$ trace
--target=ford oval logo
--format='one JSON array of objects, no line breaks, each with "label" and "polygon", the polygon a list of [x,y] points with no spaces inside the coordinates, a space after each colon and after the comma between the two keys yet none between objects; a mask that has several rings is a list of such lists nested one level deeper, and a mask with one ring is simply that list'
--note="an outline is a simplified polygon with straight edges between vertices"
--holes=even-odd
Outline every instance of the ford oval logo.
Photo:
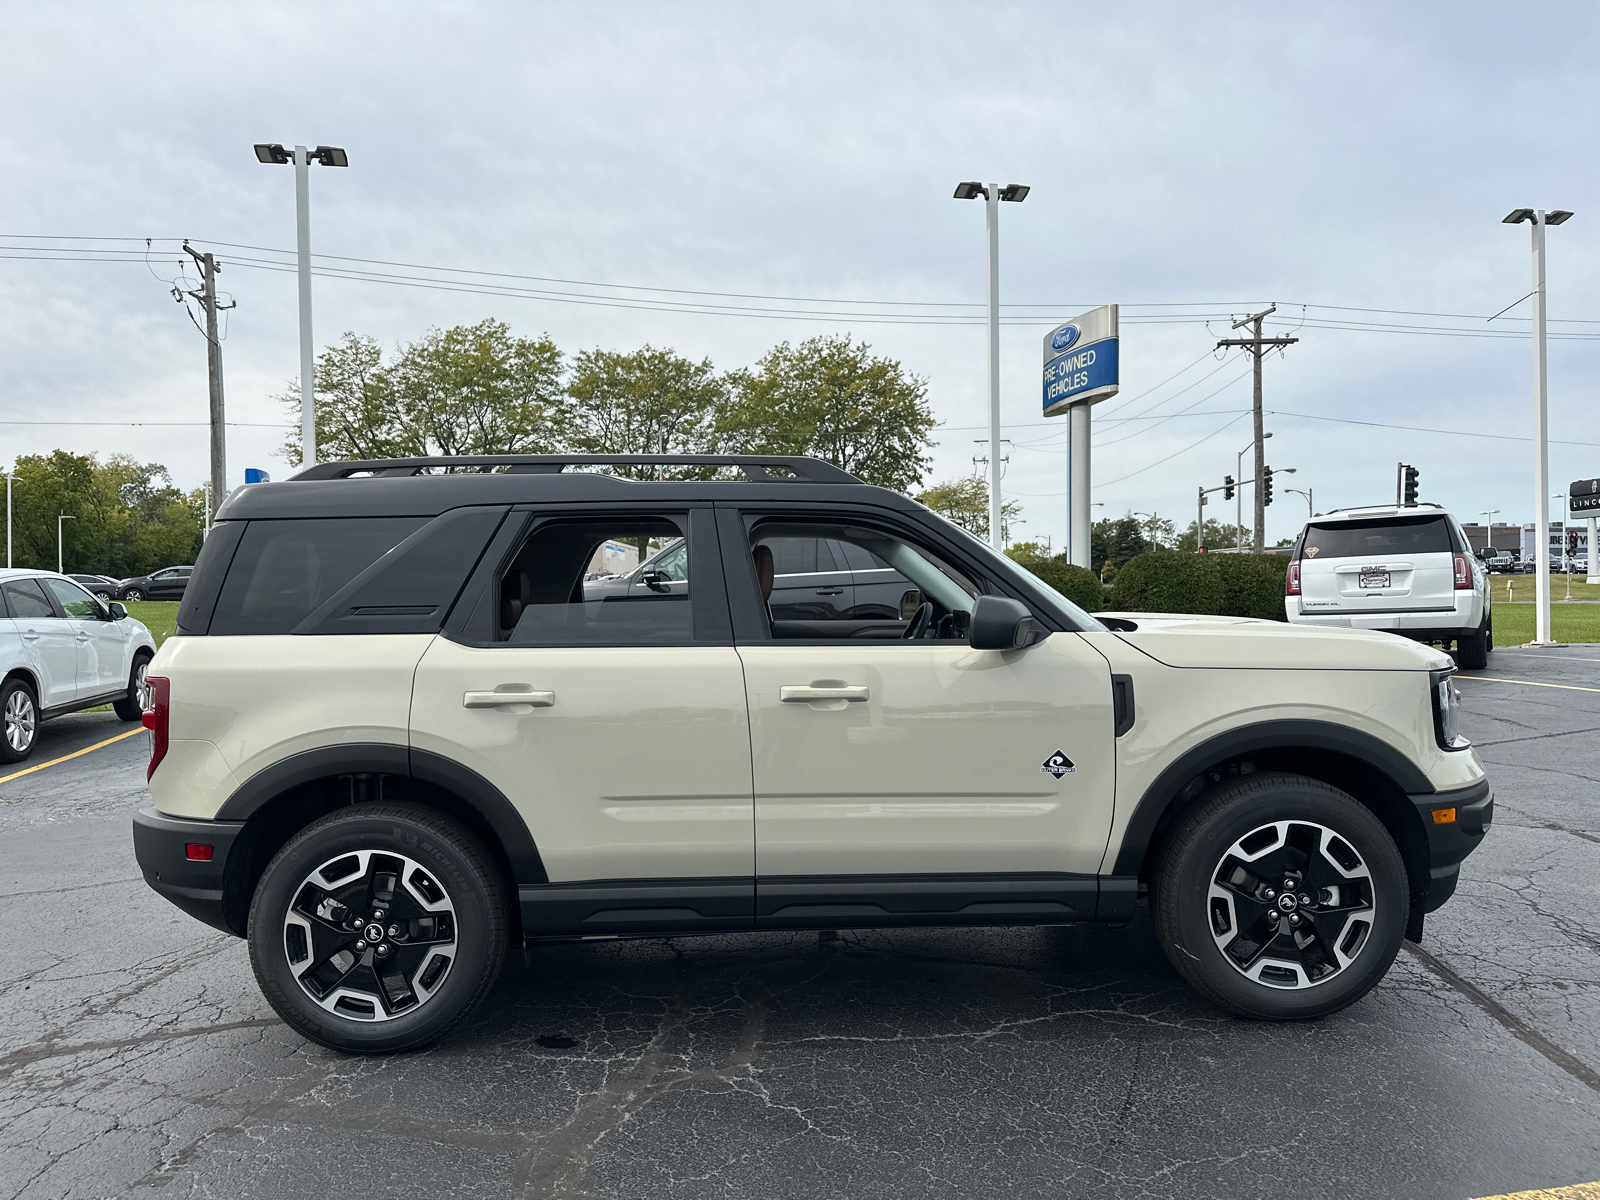
[{"label": "ford oval logo", "polygon": [[1057,330],[1051,340],[1051,348],[1056,351],[1064,351],[1070,348],[1080,335],[1080,329],[1075,325],[1067,325]]}]

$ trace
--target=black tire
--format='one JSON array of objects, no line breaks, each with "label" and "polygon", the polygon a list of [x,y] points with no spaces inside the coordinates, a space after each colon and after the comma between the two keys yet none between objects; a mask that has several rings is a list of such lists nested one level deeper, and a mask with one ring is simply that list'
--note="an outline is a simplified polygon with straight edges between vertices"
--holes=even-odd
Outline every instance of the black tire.
[{"label": "black tire", "polygon": [[124,697],[113,702],[114,713],[121,721],[132,722],[141,720],[144,706],[144,674],[152,657],[149,653],[140,651],[135,657],[131,668],[127,693]]},{"label": "black tire", "polygon": [[1457,666],[1463,670],[1481,670],[1487,666],[1487,658],[1489,647],[1488,618],[1487,615],[1477,631],[1459,636],[1456,640],[1456,651],[1455,655]]},{"label": "black tire", "polygon": [[30,684],[20,677],[12,677],[0,685],[0,762],[13,763],[24,761],[31,755],[36,745],[40,717],[37,698]]},{"label": "black tire", "polygon": [[[1198,992],[1223,1009],[1254,1019],[1285,1020],[1321,1017],[1359,1000],[1383,978],[1399,950],[1408,919],[1409,889],[1405,866],[1392,838],[1374,815],[1348,794],[1319,781],[1287,773],[1247,777],[1220,789],[1182,821],[1160,855],[1153,906],[1158,936],[1171,963]],[[1313,881],[1320,878],[1346,879],[1332,860],[1307,861],[1303,879],[1291,892],[1317,892],[1311,908],[1296,906],[1304,922],[1291,930],[1289,912],[1279,909],[1286,892],[1267,902],[1228,890],[1219,913],[1213,913],[1212,883],[1235,882],[1241,861],[1232,853],[1244,839],[1259,837],[1273,823],[1283,823],[1282,853],[1292,861],[1295,843],[1325,845],[1348,863],[1350,850],[1367,875],[1323,890]],[[1257,896],[1274,896],[1264,879],[1246,870],[1245,882]],[[1264,934],[1249,914],[1259,903],[1261,922],[1278,917],[1277,934]],[[1245,976],[1246,968],[1282,981],[1282,987]],[[1304,949],[1287,939],[1314,934]],[[1321,826],[1336,836],[1325,842],[1312,827]],[[1328,952],[1333,945],[1348,952],[1348,962]],[[1263,865],[1281,851],[1261,851]],[[1368,906],[1360,910],[1363,890]]]},{"label": "black tire", "polygon": [[[252,965],[264,996],[284,1021],[306,1038],[331,1049],[354,1053],[385,1053],[417,1048],[439,1039],[478,1004],[497,978],[505,955],[507,904],[504,883],[487,850],[473,834],[443,814],[416,805],[362,804],[325,816],[294,835],[266,867],[251,902],[247,934]],[[439,892],[449,907],[448,946],[427,942],[414,919],[399,936],[368,947],[359,933],[329,921],[313,926],[290,905],[334,896],[333,890],[309,889],[312,874],[359,856],[370,851],[365,868],[346,878],[335,877],[350,902],[393,906],[393,916],[404,923],[406,910],[424,911],[417,900]],[[394,955],[388,966],[401,969],[401,1001],[394,1005],[377,993],[386,986],[373,972],[382,970],[378,952],[387,945]],[[407,880],[386,900],[380,899],[383,875],[404,858],[422,870],[401,863],[398,876]],[[425,992],[427,971],[435,948],[446,961],[442,976]],[[320,1003],[310,990],[326,964],[329,981]],[[336,999],[365,980],[373,985],[355,998]],[[307,928],[297,944],[289,925],[297,922]],[[307,966],[297,970],[289,960],[298,950]],[[373,915],[345,909],[360,925]],[[363,994],[373,1016],[360,1018]],[[354,1015],[343,1015],[323,1005],[330,1001]],[[402,961],[419,950],[431,957]]]},{"label": "black tire", "polygon": [[133,602],[142,602],[145,598],[142,589],[136,588],[128,588],[123,595],[123,600]]},{"label": "black tire", "polygon": [[1484,627],[1486,643],[1486,651],[1491,652],[1495,649],[1493,636],[1492,615],[1492,606],[1486,609],[1484,621]]}]

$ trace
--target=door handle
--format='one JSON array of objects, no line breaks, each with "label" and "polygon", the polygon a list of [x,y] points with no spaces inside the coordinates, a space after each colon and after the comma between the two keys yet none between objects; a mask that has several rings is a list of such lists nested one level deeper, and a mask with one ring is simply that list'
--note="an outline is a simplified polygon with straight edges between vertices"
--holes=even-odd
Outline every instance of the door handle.
[{"label": "door handle", "polygon": [[22,635],[24,639],[30,641],[37,640],[41,636],[36,632],[29,630]]},{"label": "door handle", "polygon": [[513,706],[526,706],[534,708],[552,707],[555,703],[555,692],[536,690],[518,690],[466,691],[463,696],[463,707],[470,709],[498,709]]},{"label": "door handle", "polygon": [[75,640],[79,642],[87,642],[90,640],[87,634],[81,632],[76,635]]},{"label": "door handle", "polygon": [[855,702],[867,702],[870,697],[869,687],[863,685],[857,686],[843,685],[839,686],[783,685],[780,689],[780,701],[788,703],[807,703],[815,701],[840,700]]},{"label": "door handle", "polygon": [[815,590],[815,594],[823,596],[830,596],[843,594],[843,587],[834,587],[832,588],[820,588]]}]

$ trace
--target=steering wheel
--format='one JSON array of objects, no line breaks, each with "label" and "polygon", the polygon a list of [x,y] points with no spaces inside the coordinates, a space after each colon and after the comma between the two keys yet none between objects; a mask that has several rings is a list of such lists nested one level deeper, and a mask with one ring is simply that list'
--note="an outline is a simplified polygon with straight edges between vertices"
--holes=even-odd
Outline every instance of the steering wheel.
[{"label": "steering wheel", "polygon": [[931,623],[933,615],[933,604],[929,601],[924,601],[920,606],[907,626],[902,636],[903,640],[916,640],[925,636]]}]

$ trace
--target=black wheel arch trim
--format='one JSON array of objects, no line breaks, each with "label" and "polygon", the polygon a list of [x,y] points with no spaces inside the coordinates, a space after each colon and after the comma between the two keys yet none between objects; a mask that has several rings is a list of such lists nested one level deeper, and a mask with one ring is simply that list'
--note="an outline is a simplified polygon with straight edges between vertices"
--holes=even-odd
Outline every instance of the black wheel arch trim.
[{"label": "black wheel arch trim", "polygon": [[338,776],[385,775],[412,778],[446,789],[470,806],[499,839],[513,873],[513,883],[520,885],[545,883],[548,878],[531,834],[514,805],[499,789],[476,772],[444,756],[402,745],[378,743],[352,743],[322,747],[293,754],[257,772],[237,788],[216,814],[216,821],[247,821],[261,806],[292,788],[319,779]]},{"label": "black wheel arch trim", "polygon": [[1340,753],[1368,764],[1389,779],[1400,792],[1414,796],[1433,793],[1436,789],[1417,765],[1397,749],[1371,734],[1328,722],[1311,720],[1281,720],[1258,723],[1216,735],[1183,753],[1163,771],[1139,799],[1125,830],[1111,874],[1122,876],[1138,876],[1160,820],[1190,780],[1217,763],[1270,750],[1303,748]]}]

